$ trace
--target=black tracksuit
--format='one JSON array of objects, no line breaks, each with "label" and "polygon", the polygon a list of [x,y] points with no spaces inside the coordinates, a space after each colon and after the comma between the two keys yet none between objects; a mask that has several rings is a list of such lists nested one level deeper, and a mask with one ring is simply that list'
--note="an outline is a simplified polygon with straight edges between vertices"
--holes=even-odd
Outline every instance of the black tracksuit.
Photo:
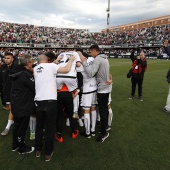
[{"label": "black tracksuit", "polygon": [[11,110],[14,117],[13,139],[13,143],[12,144],[14,148],[18,147],[22,147],[24,146],[25,136],[26,131],[29,124],[30,115],[34,113],[35,111],[34,97],[35,95],[35,84],[34,79],[32,75],[24,66],[20,65],[16,66],[11,72],[9,77],[12,79],[11,98]]},{"label": "black tracksuit", "polygon": [[10,70],[11,71],[14,67],[13,63],[11,66],[8,67],[6,64],[3,64],[0,70],[0,84],[1,90],[0,88],[1,94],[1,98],[3,106],[4,105],[6,105],[6,102],[10,102],[10,96],[12,81],[9,77]]}]

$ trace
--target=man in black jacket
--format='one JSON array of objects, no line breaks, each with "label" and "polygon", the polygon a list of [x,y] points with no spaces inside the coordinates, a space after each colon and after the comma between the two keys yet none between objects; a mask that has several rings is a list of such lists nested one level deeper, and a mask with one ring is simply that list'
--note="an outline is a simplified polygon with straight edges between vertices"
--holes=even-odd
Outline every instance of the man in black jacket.
[{"label": "man in black jacket", "polygon": [[9,72],[14,68],[13,61],[14,61],[13,54],[8,52],[6,52],[5,55],[5,64],[3,64],[0,70],[0,83],[2,88],[1,91],[2,98],[2,102],[6,109],[9,110],[8,122],[7,125],[1,134],[2,135],[4,136],[8,134],[11,126],[13,123],[13,118],[10,108],[10,97],[11,87],[12,83],[10,78],[9,77]]},{"label": "man in black jacket", "polygon": [[34,147],[29,147],[25,145],[25,136],[27,128],[29,124],[30,116],[35,110],[34,98],[35,94],[35,84],[34,79],[32,75],[32,64],[33,64],[31,56],[27,55],[23,55],[20,59],[20,65],[14,68],[10,74],[10,76],[12,79],[11,100],[11,110],[14,117],[13,139],[12,146],[12,151],[14,151],[18,150],[18,154],[23,154],[30,153],[34,151]]}]

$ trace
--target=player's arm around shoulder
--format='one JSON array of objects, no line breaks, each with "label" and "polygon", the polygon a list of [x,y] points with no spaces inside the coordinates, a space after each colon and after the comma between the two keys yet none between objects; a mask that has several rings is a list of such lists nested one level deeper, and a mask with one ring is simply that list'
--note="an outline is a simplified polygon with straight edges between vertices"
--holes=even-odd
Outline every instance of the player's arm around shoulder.
[{"label": "player's arm around shoulder", "polygon": [[57,71],[59,73],[68,73],[70,71],[72,64],[75,59],[75,56],[71,55],[73,56],[70,56],[68,64],[64,67],[59,67]]}]

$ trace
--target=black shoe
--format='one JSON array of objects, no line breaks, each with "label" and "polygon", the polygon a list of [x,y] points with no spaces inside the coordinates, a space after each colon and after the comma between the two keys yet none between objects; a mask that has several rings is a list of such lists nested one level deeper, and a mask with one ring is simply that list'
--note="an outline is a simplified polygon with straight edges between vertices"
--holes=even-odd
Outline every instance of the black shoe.
[{"label": "black shoe", "polygon": [[36,157],[40,157],[41,156],[41,152],[43,151],[36,151]]},{"label": "black shoe", "polygon": [[13,152],[17,151],[19,148],[18,146],[13,146],[12,149]]},{"label": "black shoe", "polygon": [[86,137],[87,138],[91,138],[91,134],[86,134],[86,132],[84,131],[79,133],[81,134],[79,135]]},{"label": "black shoe", "polygon": [[169,113],[170,111],[168,111],[164,106],[163,110],[164,112]]},{"label": "black shoe", "polygon": [[106,128],[106,130],[107,132],[111,130],[111,126],[108,125]]},{"label": "black shoe", "polygon": [[[106,130],[107,132],[111,130],[111,126],[108,125],[106,128]],[[99,133],[101,133],[101,127],[99,130]]]},{"label": "black shoe", "polygon": [[91,131],[91,136],[95,136],[95,131]]},{"label": "black shoe", "polygon": [[109,136],[109,133],[107,131],[106,135],[102,136],[101,133],[98,137],[97,139],[96,137],[96,141],[100,142],[104,142]]},{"label": "black shoe", "polygon": [[21,154],[25,154],[33,152],[35,148],[34,147],[22,146],[24,147],[20,147],[18,150],[18,153]]},{"label": "black shoe", "polygon": [[142,96],[139,96],[139,100],[142,101],[143,101],[143,100]]},{"label": "black shoe", "polygon": [[53,151],[50,155],[45,155],[45,161],[50,161],[53,155]]},{"label": "black shoe", "polygon": [[129,98],[129,100],[135,99],[133,98],[135,97],[131,95]]}]

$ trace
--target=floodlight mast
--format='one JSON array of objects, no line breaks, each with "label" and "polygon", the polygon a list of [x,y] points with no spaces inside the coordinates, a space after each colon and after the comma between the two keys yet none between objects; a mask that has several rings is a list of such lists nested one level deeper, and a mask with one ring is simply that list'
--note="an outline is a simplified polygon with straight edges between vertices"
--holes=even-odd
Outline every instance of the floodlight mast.
[{"label": "floodlight mast", "polygon": [[107,15],[107,32],[109,32],[109,28],[110,20],[110,0],[108,0],[108,8],[106,9]]}]

